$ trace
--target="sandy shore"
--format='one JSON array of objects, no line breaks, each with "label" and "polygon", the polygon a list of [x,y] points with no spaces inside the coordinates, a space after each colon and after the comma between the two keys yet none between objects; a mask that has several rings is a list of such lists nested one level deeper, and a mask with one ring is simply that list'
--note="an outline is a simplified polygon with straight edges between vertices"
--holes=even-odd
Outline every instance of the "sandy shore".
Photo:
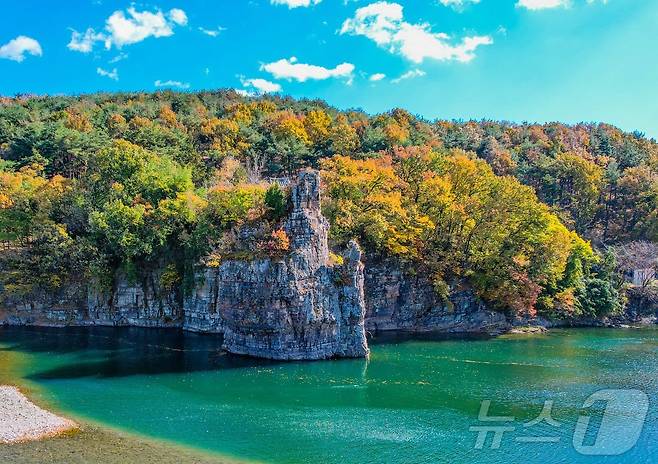
[{"label": "sandy shore", "polygon": [[77,427],[74,422],[55,415],[39,407],[28,400],[15,386],[0,386],[0,444],[16,443],[54,436]]},{"label": "sandy shore", "polygon": [[[114,430],[105,429],[92,424],[79,424],[51,413],[39,407],[33,403],[14,386],[0,385],[0,463],[25,464],[86,464],[92,462],[101,464],[123,464],[127,462],[138,462],[144,464],[245,464],[246,462],[153,440]],[[63,433],[74,429],[76,433]]]}]

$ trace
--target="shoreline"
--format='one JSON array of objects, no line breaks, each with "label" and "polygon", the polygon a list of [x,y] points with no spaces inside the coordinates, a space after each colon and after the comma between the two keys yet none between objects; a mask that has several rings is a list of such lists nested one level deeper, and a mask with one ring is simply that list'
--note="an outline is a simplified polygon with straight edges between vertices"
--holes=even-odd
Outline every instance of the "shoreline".
[{"label": "shoreline", "polygon": [[248,461],[145,436],[91,421],[74,421],[51,412],[37,405],[16,386],[0,383],[0,461],[30,464],[44,461],[60,464],[99,462],[110,464],[117,464],[127,462],[142,462],[146,464],[177,464],[181,462],[193,462],[197,464],[244,464],[256,461]]},{"label": "shoreline", "polygon": [[10,385],[0,385],[0,444],[4,445],[21,443],[49,438],[80,429],[79,425],[71,420],[57,415],[38,406],[22,393],[18,387]]},{"label": "shoreline", "polygon": [[[453,328],[441,328],[413,327],[390,329],[366,329],[368,336],[391,334],[412,335],[441,334],[458,337],[462,335],[466,337],[482,335],[493,337],[508,334],[531,333],[546,333],[553,329],[578,328],[608,328],[612,329],[629,328],[644,328],[658,325],[658,316],[648,316],[636,318],[629,318],[621,316],[601,319],[587,319],[570,321],[541,319],[508,321],[503,325],[489,324],[476,329],[460,330]],[[207,336],[224,336],[223,332],[207,331],[184,327],[174,324],[153,325],[143,324],[109,324],[92,322],[71,324],[46,322],[37,322],[23,323],[5,319],[0,321],[0,327],[15,327],[55,329],[62,329],[79,328],[84,329],[103,328],[126,329],[130,328],[152,330],[176,331]]]}]

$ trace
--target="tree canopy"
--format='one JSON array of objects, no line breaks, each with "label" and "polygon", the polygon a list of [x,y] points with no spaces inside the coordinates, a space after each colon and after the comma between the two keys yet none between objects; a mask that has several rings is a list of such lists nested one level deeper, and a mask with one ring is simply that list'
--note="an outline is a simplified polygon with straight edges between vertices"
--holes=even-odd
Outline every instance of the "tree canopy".
[{"label": "tree canopy", "polygon": [[[321,168],[326,195],[325,212],[331,223],[331,238],[337,246],[357,237],[370,256],[393,257],[431,275],[437,291],[444,296],[452,283],[465,280],[496,309],[516,314],[540,313],[552,317],[576,317],[619,311],[621,287],[604,249],[632,241],[658,242],[658,144],[639,133],[627,133],[607,124],[518,124],[488,121],[428,121],[399,108],[376,116],[356,110],[339,111],[320,101],[273,96],[247,97],[228,91],[190,93],[175,92],[98,94],[75,97],[20,96],[0,99],[0,238],[5,250],[0,259],[0,278],[10,291],[28,291],[36,286],[60,287],[73,279],[101,277],[121,268],[136,277],[150,269],[167,267],[181,282],[189,279],[197,265],[286,251],[288,240],[278,223],[287,211],[286,180],[302,167]],[[238,234],[243,226],[258,231],[254,243],[246,243]]]}]

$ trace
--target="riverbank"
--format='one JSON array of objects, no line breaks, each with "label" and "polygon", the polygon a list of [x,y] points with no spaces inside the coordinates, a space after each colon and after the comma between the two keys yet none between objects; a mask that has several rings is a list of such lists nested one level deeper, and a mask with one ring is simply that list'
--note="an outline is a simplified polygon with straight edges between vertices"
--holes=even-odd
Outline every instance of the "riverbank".
[{"label": "riverbank", "polygon": [[152,440],[139,436],[91,424],[84,424],[80,430],[70,434],[63,434],[43,440],[24,442],[11,445],[0,445],[0,462],[19,464],[49,463],[54,464],[84,464],[89,463],[114,464],[134,463],[147,464],[233,464],[246,462],[222,457],[217,455],[189,449],[156,440]]},{"label": "riverbank", "polygon": [[0,444],[10,444],[42,439],[55,436],[78,428],[76,423],[47,411],[37,406],[21,393],[19,389],[13,386],[5,385],[0,385]]},{"label": "riverbank", "polygon": [[31,464],[41,462],[68,464],[95,462],[106,464],[117,464],[129,462],[168,464],[188,463],[201,464],[235,464],[240,461],[184,448],[91,424],[80,424],[47,411],[34,404],[16,387],[8,385],[0,385],[0,462],[6,462]]}]

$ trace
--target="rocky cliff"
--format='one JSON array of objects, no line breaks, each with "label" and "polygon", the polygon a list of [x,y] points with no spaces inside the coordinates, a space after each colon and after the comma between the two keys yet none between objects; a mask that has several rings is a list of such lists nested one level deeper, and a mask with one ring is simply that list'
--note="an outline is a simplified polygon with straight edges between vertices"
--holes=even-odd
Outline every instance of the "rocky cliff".
[{"label": "rocky cliff", "polygon": [[290,241],[290,252],[282,257],[224,261],[217,267],[203,269],[198,275],[191,295],[183,296],[181,289],[163,289],[158,271],[134,284],[120,274],[115,275],[113,288],[101,291],[92,283],[81,284],[75,288],[66,288],[57,294],[28,295],[18,299],[4,295],[0,287],[0,323],[48,325],[101,325],[181,328],[194,331],[223,334],[225,348],[232,353],[276,359],[322,359],[336,357],[363,357],[369,354],[365,331],[394,330],[414,331],[495,332],[504,329],[507,323],[501,314],[490,312],[467,287],[456,285],[446,302],[439,298],[428,280],[393,261],[367,257],[365,271],[360,247],[353,241],[343,255],[343,265],[330,265],[328,242],[329,225],[321,213],[320,179],[316,171],[303,171],[292,188],[290,213],[282,225]]},{"label": "rocky cliff", "polygon": [[483,332],[494,333],[505,330],[510,326],[503,314],[488,310],[486,306],[467,285],[456,284],[452,286],[448,298],[443,299],[437,295],[431,282],[424,276],[394,260],[372,258],[366,261],[365,283],[366,303],[366,329],[370,331],[384,331],[401,330],[413,332],[441,331],[446,332]]},{"label": "rocky cliff", "polygon": [[100,291],[91,283],[72,289],[63,289],[61,294],[28,295],[21,299],[3,296],[0,288],[0,322],[13,324],[62,325],[124,325],[148,327],[178,327],[189,330],[224,334],[224,348],[233,353],[276,359],[321,359],[335,357],[364,357],[369,355],[365,332],[364,272],[360,247],[353,241],[344,255],[344,265],[330,266],[327,234],[329,226],[320,209],[320,179],[317,172],[306,171],[301,173],[291,192],[292,205],[290,213],[284,223],[284,229],[290,239],[290,252],[279,259],[267,258],[246,261],[226,261],[216,268],[206,268],[198,277],[198,283],[189,297],[182,298],[180,291],[161,288],[159,275],[156,271],[140,282],[131,283],[122,275],[116,275],[111,289]]},{"label": "rocky cliff", "polygon": [[302,173],[292,191],[292,210],[284,225],[284,229],[290,239],[291,252],[280,259],[263,259],[251,261],[226,261],[217,270],[205,272],[203,287],[185,303],[185,328],[195,330],[224,332],[224,348],[233,353],[278,359],[321,359],[335,357],[365,357],[368,353],[364,324],[365,309],[361,252],[357,244],[352,242],[344,257],[344,265],[335,267],[330,266],[327,237],[329,225],[320,212],[320,182],[318,173],[308,171]]}]

